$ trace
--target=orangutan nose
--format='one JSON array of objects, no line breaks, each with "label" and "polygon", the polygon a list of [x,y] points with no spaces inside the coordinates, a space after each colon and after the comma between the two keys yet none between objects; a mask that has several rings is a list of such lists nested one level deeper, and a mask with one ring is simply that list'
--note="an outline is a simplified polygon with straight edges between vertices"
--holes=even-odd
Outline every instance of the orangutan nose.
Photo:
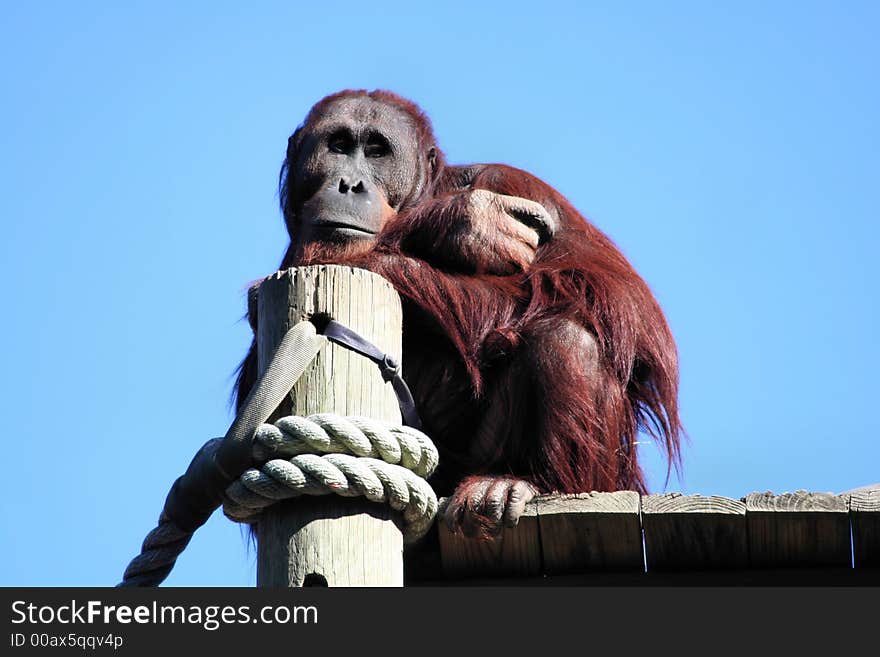
[{"label": "orangutan nose", "polygon": [[356,194],[363,193],[367,190],[362,180],[358,182],[351,186],[344,178],[340,180],[338,189],[340,193],[345,194],[350,191]]}]

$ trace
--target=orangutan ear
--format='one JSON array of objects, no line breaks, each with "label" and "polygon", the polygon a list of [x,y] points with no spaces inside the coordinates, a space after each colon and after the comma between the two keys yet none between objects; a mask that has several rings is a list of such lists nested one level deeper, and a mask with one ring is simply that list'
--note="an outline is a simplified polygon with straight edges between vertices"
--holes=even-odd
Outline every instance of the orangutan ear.
[{"label": "orangutan ear", "polygon": [[296,159],[301,139],[301,134],[303,130],[303,126],[299,126],[289,137],[287,143],[287,147],[285,155],[287,160],[291,162]]},{"label": "orangutan ear", "polygon": [[437,162],[436,149],[432,147],[428,151],[427,155],[430,169],[432,175],[436,174],[437,170]]}]

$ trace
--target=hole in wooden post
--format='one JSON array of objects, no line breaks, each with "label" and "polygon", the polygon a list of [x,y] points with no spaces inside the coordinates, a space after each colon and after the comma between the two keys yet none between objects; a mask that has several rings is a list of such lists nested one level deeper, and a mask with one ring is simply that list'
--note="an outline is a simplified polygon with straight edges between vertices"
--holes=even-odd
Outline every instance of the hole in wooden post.
[{"label": "hole in wooden post", "polygon": [[326,578],[322,575],[318,573],[309,573],[304,578],[302,586],[305,587],[328,587],[328,583]]}]

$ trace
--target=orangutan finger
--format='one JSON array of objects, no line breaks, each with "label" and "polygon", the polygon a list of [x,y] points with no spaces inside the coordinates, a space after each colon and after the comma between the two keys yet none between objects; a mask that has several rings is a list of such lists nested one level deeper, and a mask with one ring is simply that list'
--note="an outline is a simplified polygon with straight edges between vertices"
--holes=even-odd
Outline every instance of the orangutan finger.
[{"label": "orangutan finger", "polygon": [[448,530],[453,533],[459,530],[465,509],[465,491],[461,490],[456,490],[453,495],[445,500],[445,505],[440,511],[442,514],[442,518]]},{"label": "orangutan finger", "polygon": [[518,222],[510,225],[508,229],[513,237],[532,252],[538,248],[540,240],[539,233],[528,226]]},{"label": "orangutan finger", "polygon": [[481,510],[486,494],[492,483],[492,479],[486,478],[469,483],[464,492],[465,497],[464,504],[464,508],[460,520],[460,527],[463,534],[468,537],[476,537],[484,534],[484,527],[481,521]]},{"label": "orangutan finger", "polygon": [[507,527],[515,527],[525,510],[526,505],[535,497],[535,489],[528,483],[522,480],[518,480],[510,487],[509,491],[504,516],[504,525]]},{"label": "orangutan finger", "polygon": [[486,492],[481,509],[483,516],[496,525],[499,525],[504,514],[511,482],[509,479],[497,478],[491,484]]},{"label": "orangutan finger", "polygon": [[506,213],[536,234],[538,243],[542,244],[550,240],[557,229],[556,222],[542,205],[534,201],[520,197],[502,196],[501,201]]}]

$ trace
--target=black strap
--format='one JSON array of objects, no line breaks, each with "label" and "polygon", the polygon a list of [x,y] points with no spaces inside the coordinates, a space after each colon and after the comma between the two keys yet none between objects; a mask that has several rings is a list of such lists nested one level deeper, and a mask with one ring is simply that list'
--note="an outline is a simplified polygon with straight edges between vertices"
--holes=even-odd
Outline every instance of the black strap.
[{"label": "black strap", "polygon": [[398,401],[404,425],[420,430],[422,426],[411,392],[401,375],[401,366],[393,357],[384,353],[376,346],[349,328],[334,320],[330,320],[323,331],[323,335],[333,342],[364,356],[377,364],[380,370],[383,380],[391,383]]}]

